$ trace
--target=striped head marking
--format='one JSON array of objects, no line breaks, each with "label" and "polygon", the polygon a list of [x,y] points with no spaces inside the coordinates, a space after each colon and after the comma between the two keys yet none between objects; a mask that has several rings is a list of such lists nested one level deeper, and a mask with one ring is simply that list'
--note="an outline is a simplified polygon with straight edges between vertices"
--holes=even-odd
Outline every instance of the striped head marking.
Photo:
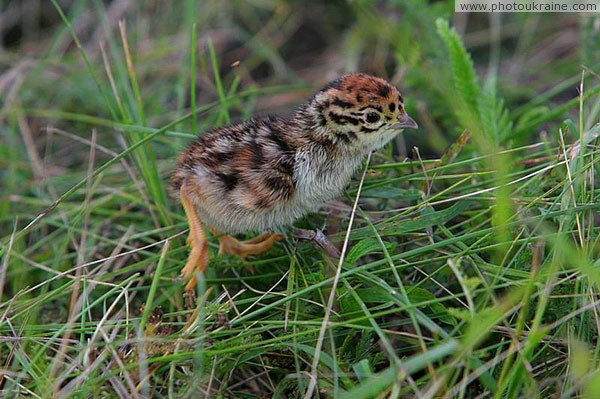
[{"label": "striped head marking", "polygon": [[[360,73],[351,73],[331,82],[315,95],[313,103],[319,113],[318,124],[320,129],[335,142],[352,147],[370,147],[374,145],[379,148],[404,128],[417,128],[415,121],[407,115],[404,109],[404,101],[397,89],[386,81],[380,78]],[[386,137],[383,144],[381,134]]]}]

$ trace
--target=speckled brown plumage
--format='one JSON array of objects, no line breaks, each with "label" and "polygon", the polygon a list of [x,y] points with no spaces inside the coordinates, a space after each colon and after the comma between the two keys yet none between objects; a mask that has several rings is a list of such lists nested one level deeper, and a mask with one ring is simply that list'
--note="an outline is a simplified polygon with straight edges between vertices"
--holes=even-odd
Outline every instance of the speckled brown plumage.
[{"label": "speckled brown plumage", "polygon": [[258,120],[252,120],[230,127],[215,130],[199,138],[194,142],[181,154],[178,167],[173,176],[173,184],[175,189],[179,190],[182,184],[200,165],[212,172],[206,179],[210,185],[214,185],[213,193],[217,196],[216,200],[236,201],[244,208],[268,209],[278,203],[287,201],[294,193],[293,175],[296,149],[304,144],[306,140],[289,134],[290,130],[289,123],[279,118],[269,117]]},{"label": "speckled brown plumage", "polygon": [[242,244],[231,237],[221,237],[221,252],[231,252],[242,256],[262,252],[282,237],[270,233],[292,223],[321,204],[339,195],[365,156],[370,152],[385,145],[404,128],[416,128],[416,123],[405,113],[403,99],[397,89],[382,79],[363,74],[348,74],[328,84],[298,109],[291,119],[268,117],[217,129],[198,138],[182,152],[172,180],[174,187],[180,194],[190,225],[190,244],[193,250],[182,273],[190,279],[194,270],[204,270],[208,257],[206,242],[201,221],[219,233],[266,232],[258,238]]}]

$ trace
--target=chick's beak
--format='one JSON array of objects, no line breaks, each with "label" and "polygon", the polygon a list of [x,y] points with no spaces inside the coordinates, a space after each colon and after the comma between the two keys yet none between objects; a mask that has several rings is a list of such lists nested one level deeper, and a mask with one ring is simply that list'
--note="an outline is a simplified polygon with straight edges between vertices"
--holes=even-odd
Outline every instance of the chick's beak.
[{"label": "chick's beak", "polygon": [[398,122],[392,124],[392,128],[397,129],[407,128],[411,128],[415,129],[419,127],[418,126],[416,122],[406,113],[402,113],[398,115]]}]

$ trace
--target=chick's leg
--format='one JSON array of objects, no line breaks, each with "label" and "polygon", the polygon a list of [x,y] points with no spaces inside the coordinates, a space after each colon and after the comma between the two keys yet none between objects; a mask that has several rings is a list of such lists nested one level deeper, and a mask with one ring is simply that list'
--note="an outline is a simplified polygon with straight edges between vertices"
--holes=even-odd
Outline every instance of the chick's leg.
[{"label": "chick's leg", "polygon": [[270,239],[274,236],[278,236],[282,237],[279,239],[283,238],[283,235],[279,235],[274,233],[266,232],[265,232],[256,237],[243,241],[238,241],[242,244],[258,244]]},{"label": "chick's leg", "polygon": [[187,282],[185,289],[187,291],[193,290],[196,285],[195,273],[198,271],[204,272],[208,264],[209,258],[208,242],[206,236],[203,226],[198,216],[194,206],[187,193],[183,184],[180,191],[180,197],[189,225],[190,231],[187,240],[187,242],[190,247],[190,252],[186,264],[182,270],[182,276]]},{"label": "chick's leg", "polygon": [[264,233],[259,236],[246,241],[240,241],[230,236],[226,236],[219,238],[220,246],[219,254],[227,253],[243,257],[260,254],[266,251],[276,242],[284,238],[284,235],[273,233]]}]

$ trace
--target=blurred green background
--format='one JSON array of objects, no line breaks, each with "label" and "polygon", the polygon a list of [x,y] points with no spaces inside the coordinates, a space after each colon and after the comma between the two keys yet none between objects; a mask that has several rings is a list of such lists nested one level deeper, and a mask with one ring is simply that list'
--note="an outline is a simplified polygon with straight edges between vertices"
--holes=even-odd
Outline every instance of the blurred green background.
[{"label": "blurred green background", "polygon": [[[597,300],[600,281],[598,258],[598,145],[600,105],[600,14],[454,13],[453,1],[398,0],[378,1],[256,1],[1,0],[0,11],[0,397],[98,397],[359,398],[600,397]],[[353,70],[381,76],[398,86],[419,129],[407,132],[372,158],[327,334],[318,337],[336,265],[313,246],[291,239],[258,259],[217,258],[199,292],[199,302],[186,303],[177,276],[187,256],[183,238],[187,225],[177,201],[169,195],[169,179],[178,153],[194,137],[216,127],[266,114],[288,115],[326,82]],[[339,203],[298,223],[303,227],[326,228],[336,243],[341,243],[357,188],[356,179]]]}]

